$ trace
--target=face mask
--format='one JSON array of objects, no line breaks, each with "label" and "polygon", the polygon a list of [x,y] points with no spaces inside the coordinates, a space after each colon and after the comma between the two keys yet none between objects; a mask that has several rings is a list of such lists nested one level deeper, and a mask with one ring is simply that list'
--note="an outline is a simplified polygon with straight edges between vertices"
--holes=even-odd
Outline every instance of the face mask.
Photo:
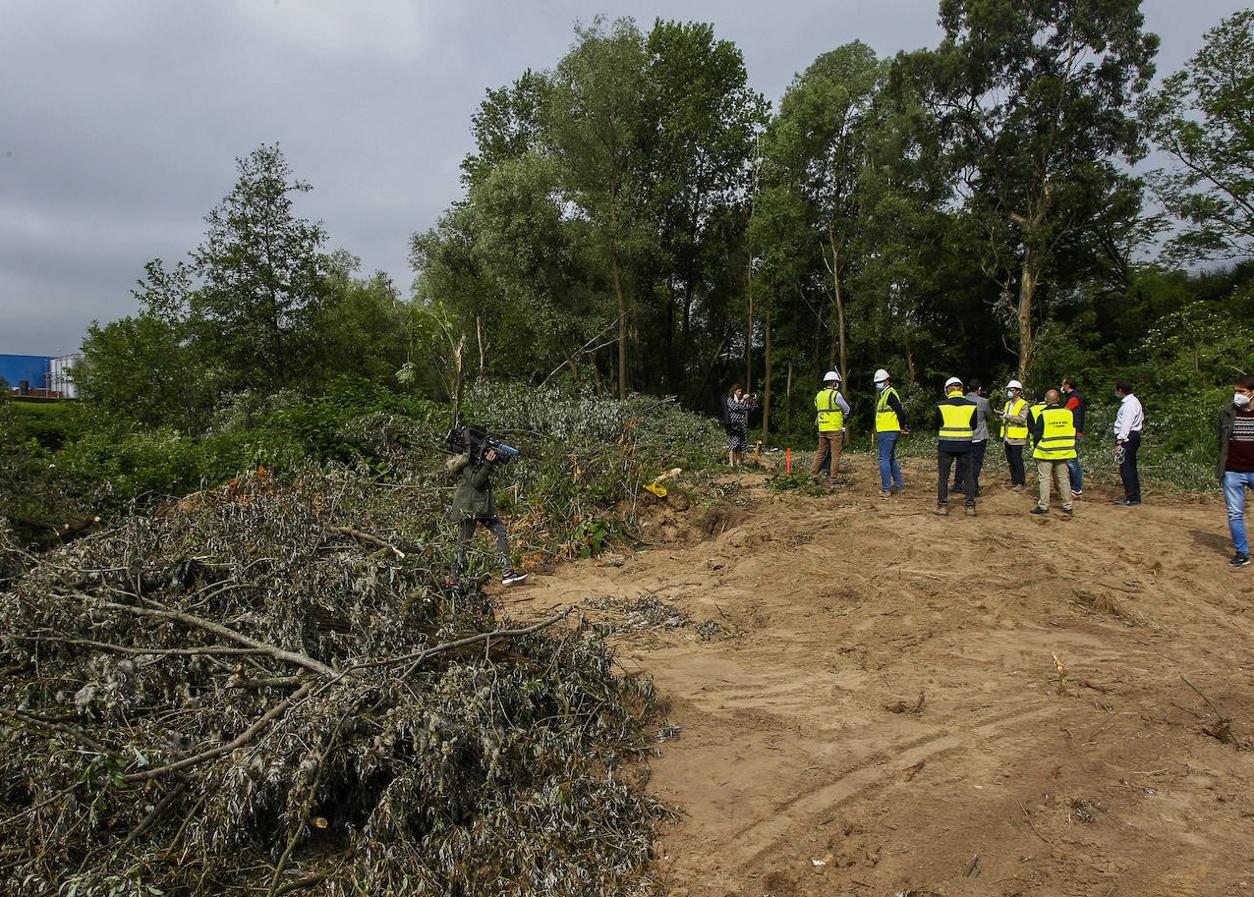
[{"label": "face mask", "polygon": [[1012,390],[1006,390],[1006,394],[1007,398],[1013,399],[1015,396],[1015,392]]},{"label": "face mask", "polygon": [[1244,408],[1250,405],[1251,401],[1251,395],[1240,393],[1234,393],[1234,398],[1233,400],[1235,405],[1240,408]]},{"label": "face mask", "polygon": [[875,383],[875,387],[878,391],[883,392],[887,387],[887,383],[881,382]]}]

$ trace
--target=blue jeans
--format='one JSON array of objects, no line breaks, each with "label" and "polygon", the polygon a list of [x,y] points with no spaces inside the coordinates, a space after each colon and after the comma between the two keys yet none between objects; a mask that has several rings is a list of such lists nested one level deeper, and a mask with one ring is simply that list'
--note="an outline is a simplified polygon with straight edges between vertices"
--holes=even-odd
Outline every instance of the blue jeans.
[{"label": "blue jeans", "polygon": [[900,491],[905,487],[901,468],[895,457],[895,447],[900,435],[900,431],[877,433],[877,441],[882,490],[888,492],[892,487]]},{"label": "blue jeans", "polygon": [[1245,520],[1245,489],[1254,490],[1254,473],[1248,473],[1225,471],[1223,481],[1229,526],[1236,554],[1249,556],[1249,549]]},{"label": "blue jeans", "polygon": [[1083,483],[1082,478],[1082,471],[1078,457],[1073,459],[1068,459],[1067,464],[1069,472],[1070,488],[1072,492],[1081,492]]}]

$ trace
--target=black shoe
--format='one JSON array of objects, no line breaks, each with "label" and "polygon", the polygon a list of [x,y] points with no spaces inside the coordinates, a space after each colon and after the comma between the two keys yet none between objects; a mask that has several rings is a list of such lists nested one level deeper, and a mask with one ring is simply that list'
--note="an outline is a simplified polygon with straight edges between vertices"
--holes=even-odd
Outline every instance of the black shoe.
[{"label": "black shoe", "polygon": [[1117,506],[1136,506],[1141,504],[1140,499],[1134,500],[1125,498],[1125,499],[1113,501],[1113,504]]},{"label": "black shoe", "polygon": [[1038,506],[1032,509],[1029,513],[1035,515],[1048,515],[1049,511]]},{"label": "black shoe", "polygon": [[1247,554],[1237,554],[1228,562],[1228,566],[1235,568],[1240,568],[1250,566],[1251,562],[1251,557]]},{"label": "black shoe", "polygon": [[1073,517],[1073,508],[1064,508],[1063,511],[1064,515],[1068,518]]},{"label": "black shoe", "polygon": [[528,574],[524,572],[512,571],[513,570],[504,572],[502,580],[502,585],[509,586],[519,583],[527,579]]}]

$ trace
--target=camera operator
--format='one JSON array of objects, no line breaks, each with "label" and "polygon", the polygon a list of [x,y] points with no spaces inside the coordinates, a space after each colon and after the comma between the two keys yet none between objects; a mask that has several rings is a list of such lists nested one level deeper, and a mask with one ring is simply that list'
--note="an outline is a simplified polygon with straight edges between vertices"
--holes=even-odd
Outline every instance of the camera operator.
[{"label": "camera operator", "polygon": [[477,461],[470,450],[450,459],[447,466],[449,473],[459,478],[451,509],[451,515],[458,525],[458,545],[455,558],[454,577],[460,584],[465,568],[466,552],[478,525],[482,525],[494,535],[503,570],[502,584],[507,586],[522,582],[528,574],[513,570],[507,532],[504,522],[497,515],[491,480],[492,466],[499,458],[495,449],[487,449]]}]

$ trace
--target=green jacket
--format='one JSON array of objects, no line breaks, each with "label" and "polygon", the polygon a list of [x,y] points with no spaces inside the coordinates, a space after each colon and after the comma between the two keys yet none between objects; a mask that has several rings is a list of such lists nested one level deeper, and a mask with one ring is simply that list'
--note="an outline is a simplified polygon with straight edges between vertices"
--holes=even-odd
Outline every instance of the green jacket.
[{"label": "green jacket", "polygon": [[476,517],[481,518],[491,518],[496,516],[496,507],[492,489],[490,464],[486,463],[477,464],[471,463],[468,455],[462,455],[452,467],[451,473],[460,474],[451,509],[451,516],[458,521]]}]

